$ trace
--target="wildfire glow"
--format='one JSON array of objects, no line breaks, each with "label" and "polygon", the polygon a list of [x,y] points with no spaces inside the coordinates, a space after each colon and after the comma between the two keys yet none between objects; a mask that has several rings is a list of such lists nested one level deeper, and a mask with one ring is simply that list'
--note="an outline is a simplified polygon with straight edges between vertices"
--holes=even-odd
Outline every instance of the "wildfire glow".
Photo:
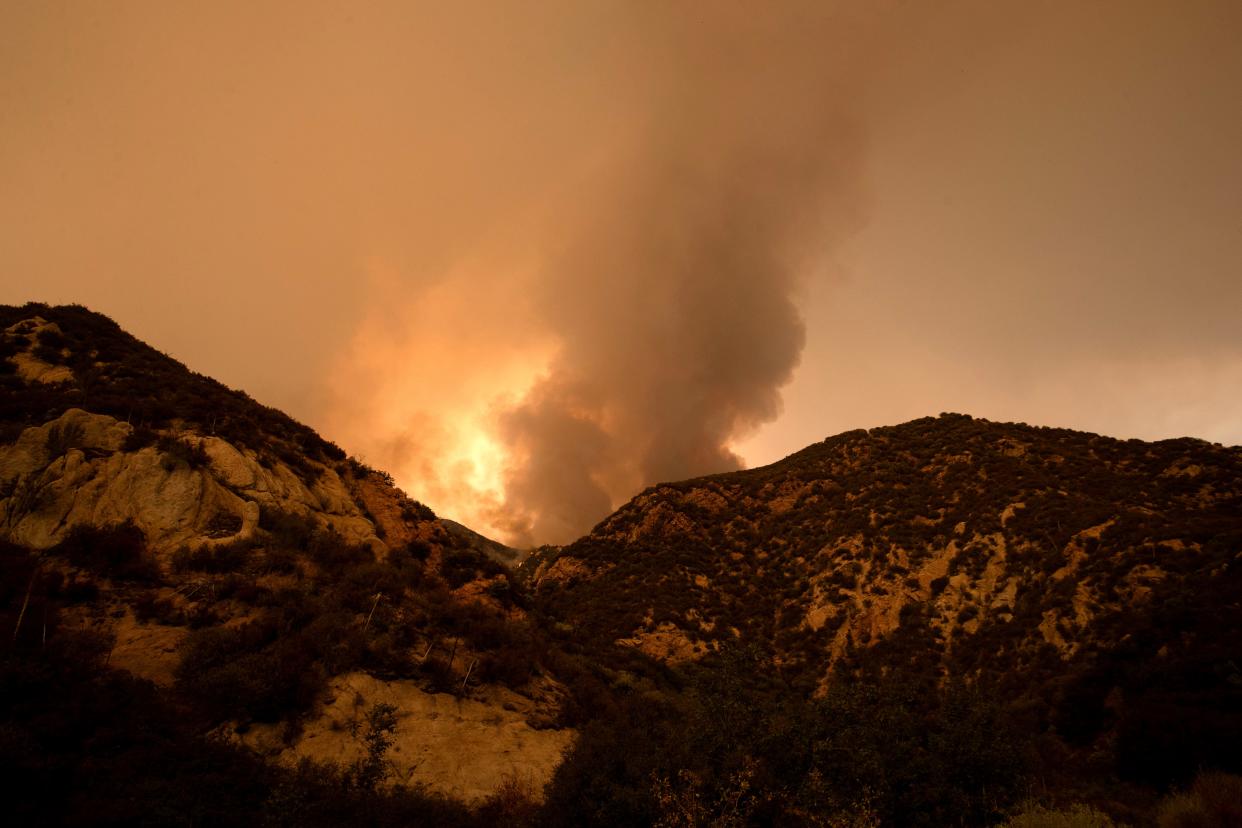
[{"label": "wildfire glow", "polygon": [[535,335],[524,322],[522,297],[510,272],[504,280],[488,276],[499,271],[479,263],[456,269],[430,289],[412,298],[400,292],[396,273],[385,263],[376,261],[369,266],[370,310],[330,375],[330,397],[323,429],[336,436],[344,448],[372,465],[390,472],[400,487],[441,514],[501,540],[511,539],[515,531],[503,513],[505,472],[510,458],[493,433],[497,406],[520,397],[544,371],[554,350],[550,342]]}]

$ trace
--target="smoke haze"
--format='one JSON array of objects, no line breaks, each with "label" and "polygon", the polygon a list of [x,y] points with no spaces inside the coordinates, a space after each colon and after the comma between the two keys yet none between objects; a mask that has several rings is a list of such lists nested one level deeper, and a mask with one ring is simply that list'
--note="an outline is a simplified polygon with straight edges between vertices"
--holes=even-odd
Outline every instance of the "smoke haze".
[{"label": "smoke haze", "polygon": [[1241,6],[1228,0],[1015,3],[781,2],[767,4],[590,2],[265,2],[189,4],[123,0],[111,4],[0,4],[0,301],[83,302],[192,366],[305,420],[445,515],[514,543],[567,541],[647,484],[772,460],[844,428],[879,426],[945,410],[1147,438],[1189,435],[1242,443],[1242,232]]}]

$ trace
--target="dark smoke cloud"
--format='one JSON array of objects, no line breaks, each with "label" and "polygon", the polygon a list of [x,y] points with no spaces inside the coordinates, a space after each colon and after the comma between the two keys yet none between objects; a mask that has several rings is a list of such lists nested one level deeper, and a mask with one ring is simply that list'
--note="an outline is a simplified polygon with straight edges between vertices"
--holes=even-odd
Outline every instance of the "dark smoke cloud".
[{"label": "dark smoke cloud", "polygon": [[804,328],[793,295],[812,255],[823,261],[838,236],[856,225],[861,211],[859,191],[860,145],[854,114],[839,89],[860,66],[850,47],[863,42],[860,23],[807,9],[772,20],[663,21],[661,90],[631,151],[593,190],[564,244],[537,281],[536,309],[560,343],[549,371],[520,402],[499,414],[500,435],[512,452],[506,487],[508,509],[526,518],[528,539],[558,542],[571,540],[645,484],[740,468],[741,460],[728,445],[781,413],[780,388],[791,379],[804,343]]}]

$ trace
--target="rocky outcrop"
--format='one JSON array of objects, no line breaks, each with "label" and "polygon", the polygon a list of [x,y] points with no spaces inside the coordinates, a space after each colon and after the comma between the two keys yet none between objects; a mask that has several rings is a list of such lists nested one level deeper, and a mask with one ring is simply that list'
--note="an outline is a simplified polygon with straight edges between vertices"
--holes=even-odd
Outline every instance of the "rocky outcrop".
[{"label": "rocky outcrop", "polygon": [[51,364],[37,357],[33,352],[32,342],[42,333],[61,334],[60,329],[55,323],[51,323],[41,317],[36,316],[19,322],[6,328],[3,335],[6,340],[12,341],[20,338],[27,341],[24,347],[8,358],[16,367],[17,375],[28,383],[36,383],[52,384],[70,382],[74,379],[73,371],[66,366]]},{"label": "rocky outcrop", "polygon": [[[165,551],[183,544],[218,544],[251,537],[257,530],[262,509],[298,513],[338,532],[349,541],[370,544],[382,553],[388,549],[336,470],[323,465],[309,484],[285,464],[268,462],[266,466],[252,450],[241,449],[220,438],[184,432],[174,434],[175,439],[201,449],[207,461],[197,466],[156,446],[126,449],[133,428],[111,417],[72,408],[54,421],[24,430],[14,444],[0,448],[0,531],[9,539],[38,549],[54,545],[76,524],[104,525],[132,520],[145,534],[151,548]],[[222,537],[219,526],[237,527]]]},{"label": "rocky outcrop", "polygon": [[536,587],[553,584],[566,585],[589,579],[599,573],[580,559],[565,555],[559,555],[553,558],[541,560],[531,578]]},{"label": "rocky outcrop", "polygon": [[632,637],[618,639],[616,643],[623,646],[633,647],[652,657],[673,665],[697,659],[708,652],[708,647],[703,641],[692,641],[684,631],[670,623],[666,622],[651,630],[637,630]]},{"label": "rocky outcrop", "polygon": [[363,740],[354,734],[365,725],[366,711],[378,703],[393,705],[398,721],[389,757],[397,781],[425,784],[438,791],[470,801],[485,798],[510,779],[537,793],[544,788],[576,735],[572,730],[537,729],[527,722],[537,703],[503,688],[491,688],[480,698],[462,698],[445,693],[428,693],[409,681],[382,681],[363,673],[351,673],[334,679],[324,703],[315,716],[307,721],[292,744],[286,744],[281,725],[253,725],[236,737],[265,756],[291,764],[303,758],[348,764],[363,756]]}]

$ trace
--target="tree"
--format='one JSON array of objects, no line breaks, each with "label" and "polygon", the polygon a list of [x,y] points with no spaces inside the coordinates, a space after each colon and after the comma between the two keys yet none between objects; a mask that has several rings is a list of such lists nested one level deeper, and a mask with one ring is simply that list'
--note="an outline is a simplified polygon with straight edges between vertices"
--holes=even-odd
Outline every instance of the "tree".
[{"label": "tree", "polygon": [[[397,719],[395,706],[384,702],[380,702],[371,706],[366,715],[367,732],[361,737],[365,753],[346,770],[346,778],[348,786],[365,791],[373,791],[392,774],[392,764],[387,758],[387,753],[394,741]],[[359,735],[359,726],[356,721],[351,728],[351,733],[356,739]]]}]

